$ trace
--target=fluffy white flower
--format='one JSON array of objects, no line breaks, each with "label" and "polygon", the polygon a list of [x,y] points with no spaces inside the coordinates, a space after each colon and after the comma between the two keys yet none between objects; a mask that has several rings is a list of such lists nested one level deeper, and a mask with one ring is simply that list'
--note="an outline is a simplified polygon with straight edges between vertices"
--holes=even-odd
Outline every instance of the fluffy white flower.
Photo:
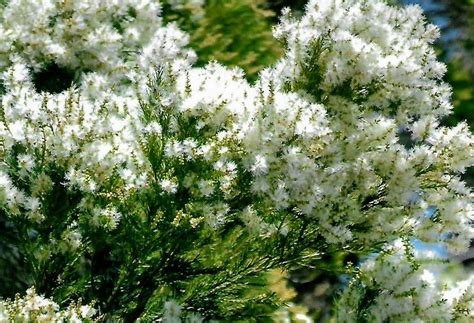
[{"label": "fluffy white flower", "polygon": [[163,190],[164,191],[168,193],[175,193],[177,190],[177,184],[171,180],[167,179],[165,179],[160,182],[160,185]]}]

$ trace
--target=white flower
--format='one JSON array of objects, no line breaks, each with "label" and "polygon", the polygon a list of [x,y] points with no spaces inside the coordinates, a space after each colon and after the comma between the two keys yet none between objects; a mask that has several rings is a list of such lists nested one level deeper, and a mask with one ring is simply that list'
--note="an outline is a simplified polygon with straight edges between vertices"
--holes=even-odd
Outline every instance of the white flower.
[{"label": "white flower", "polygon": [[41,204],[38,198],[32,197],[30,197],[26,199],[25,208],[26,208],[31,211],[36,211],[40,208]]},{"label": "white flower", "polygon": [[198,182],[198,186],[200,191],[203,196],[210,196],[214,191],[214,185],[213,181],[207,180],[202,180]]},{"label": "white flower", "polygon": [[167,179],[165,179],[160,182],[160,185],[162,189],[162,190],[168,193],[176,193],[177,189],[177,184],[171,180]]},{"label": "white flower", "polygon": [[179,322],[182,308],[182,306],[178,304],[175,300],[170,300],[165,302],[164,307],[164,320],[167,322]]},{"label": "white flower", "polygon": [[269,165],[268,167],[268,165],[265,156],[261,155],[256,155],[254,158],[254,162],[251,168],[251,170],[254,174],[259,175],[261,175],[267,173]]},{"label": "white flower", "polygon": [[26,154],[23,154],[18,156],[18,162],[21,169],[29,172],[30,171],[32,170],[35,165],[35,161],[34,160],[31,156]]}]

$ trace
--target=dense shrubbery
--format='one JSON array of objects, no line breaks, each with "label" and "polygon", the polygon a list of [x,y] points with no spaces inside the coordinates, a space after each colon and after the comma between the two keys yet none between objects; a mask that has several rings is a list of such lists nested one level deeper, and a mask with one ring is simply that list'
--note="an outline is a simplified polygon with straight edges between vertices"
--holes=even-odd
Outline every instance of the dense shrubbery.
[{"label": "dense shrubbery", "polygon": [[[176,321],[286,319],[286,299],[269,286],[269,273],[276,269],[292,270],[308,264],[340,278],[340,293],[327,314],[342,322],[436,320],[472,320],[473,292],[470,278],[450,287],[437,279],[445,264],[436,255],[415,249],[414,242],[435,243],[456,254],[466,250],[473,235],[472,194],[459,177],[474,162],[473,139],[464,123],[448,129],[438,122],[452,111],[449,86],[441,81],[446,67],[437,61],[431,45],[438,35],[437,28],[426,23],[419,7],[394,8],[376,0],[311,1],[302,19],[293,18],[287,10],[273,33],[286,47],[284,58],[262,71],[253,85],[247,82],[242,71],[212,62],[201,68],[191,66],[197,59],[195,52],[187,48],[189,36],[172,23],[165,25],[160,15],[160,5],[154,0],[97,1],[21,0],[9,2],[0,12],[0,65],[2,85],[0,120],[0,201],[1,263],[6,275],[0,278],[2,298],[29,290],[26,296],[0,302],[0,320],[152,320]],[[216,24],[216,11],[203,9],[198,2],[167,1],[164,9],[185,28],[199,24],[191,39],[203,42],[203,56],[220,58],[219,53],[205,53],[205,32],[210,27],[217,43],[254,58],[248,39],[234,43],[243,48],[236,50]],[[243,62],[253,74],[266,60],[250,58]],[[221,57],[231,66],[239,63],[227,54]]]}]

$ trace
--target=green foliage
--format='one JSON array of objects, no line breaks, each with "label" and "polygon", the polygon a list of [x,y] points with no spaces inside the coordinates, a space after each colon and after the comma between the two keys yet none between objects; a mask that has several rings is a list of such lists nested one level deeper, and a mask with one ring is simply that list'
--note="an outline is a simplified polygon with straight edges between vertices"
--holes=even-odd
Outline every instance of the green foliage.
[{"label": "green foliage", "polygon": [[471,77],[468,72],[463,69],[460,61],[453,61],[449,63],[447,78],[449,82],[453,87],[453,104],[455,107],[453,116],[448,121],[452,126],[461,120],[466,120],[470,126],[471,130],[474,130],[474,93],[473,89],[474,85],[474,81]]},{"label": "green foliage", "polygon": [[177,21],[180,27],[189,33],[191,38],[190,45],[196,52],[198,57],[197,66],[203,66],[213,59],[221,63],[231,67],[238,66],[244,70],[249,80],[254,81],[259,71],[275,62],[282,54],[281,45],[272,37],[271,28],[271,20],[276,14],[272,11],[265,8],[266,0],[208,0],[203,7],[186,4],[176,10],[171,7],[168,1],[164,6],[164,15],[165,21]]}]

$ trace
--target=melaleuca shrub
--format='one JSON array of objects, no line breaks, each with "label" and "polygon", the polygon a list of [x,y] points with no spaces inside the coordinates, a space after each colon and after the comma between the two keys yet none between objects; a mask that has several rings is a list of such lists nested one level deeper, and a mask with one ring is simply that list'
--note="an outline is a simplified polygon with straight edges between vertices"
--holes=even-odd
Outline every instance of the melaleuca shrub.
[{"label": "melaleuca shrub", "polygon": [[[2,319],[20,311],[22,320],[35,320],[41,312],[53,321],[76,315],[73,319],[141,321],[265,320],[286,305],[268,286],[268,272],[278,268],[291,270],[307,264],[334,271],[333,262],[345,283],[331,313],[337,321],[443,321],[472,319],[473,292],[470,278],[450,288],[436,278],[444,263],[434,255],[415,249],[414,242],[436,243],[454,253],[465,252],[472,237],[472,194],[459,177],[473,162],[473,139],[464,123],[448,129],[438,122],[451,111],[449,86],[441,81],[446,67],[437,61],[431,44],[439,34],[435,27],[426,23],[419,7],[395,8],[376,0],[310,1],[302,19],[294,19],[287,11],[273,34],[286,45],[286,54],[277,64],[262,71],[255,85],[250,85],[239,68],[228,69],[213,61],[203,68],[191,67],[197,56],[186,47],[189,37],[174,24],[162,25],[159,2],[149,0],[101,1],[18,0],[9,2],[0,14],[0,59],[2,86],[0,118],[0,223],[12,255],[1,259],[13,265],[4,281],[17,280],[1,294],[5,298],[34,286],[36,292],[0,304]],[[332,261],[341,254],[351,254],[358,263]]]}]

